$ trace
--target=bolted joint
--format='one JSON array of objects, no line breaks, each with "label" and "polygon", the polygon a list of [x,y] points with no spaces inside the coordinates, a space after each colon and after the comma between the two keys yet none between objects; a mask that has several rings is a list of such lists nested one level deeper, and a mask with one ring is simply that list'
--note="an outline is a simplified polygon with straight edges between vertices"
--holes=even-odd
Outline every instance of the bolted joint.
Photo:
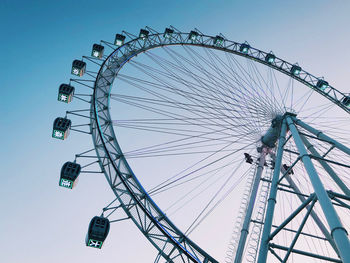
[{"label": "bolted joint", "polygon": [[271,201],[275,203],[276,204],[277,203],[276,198],[270,198],[272,197],[268,198],[268,202]]},{"label": "bolted joint", "polygon": [[331,230],[331,235],[334,239],[333,233],[338,230],[341,230],[343,233],[344,231],[347,236],[348,234],[347,230],[343,227],[336,227]]},{"label": "bolted joint", "polygon": [[303,161],[304,156],[305,157],[309,157],[310,159],[310,154],[305,153],[305,154],[300,155],[298,159],[301,159]]}]

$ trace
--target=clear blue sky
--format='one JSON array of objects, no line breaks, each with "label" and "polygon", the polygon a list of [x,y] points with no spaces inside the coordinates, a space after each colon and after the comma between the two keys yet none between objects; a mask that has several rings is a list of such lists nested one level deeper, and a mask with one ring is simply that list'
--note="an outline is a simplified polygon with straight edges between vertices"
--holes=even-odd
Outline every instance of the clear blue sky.
[{"label": "clear blue sky", "polygon": [[87,249],[84,245],[85,232],[90,219],[111,197],[104,181],[93,178],[82,180],[74,191],[64,191],[58,187],[58,176],[62,164],[73,156],[81,145],[90,143],[91,138],[75,135],[63,143],[51,139],[52,121],[70,107],[57,102],[56,98],[58,85],[70,79],[70,66],[73,59],[89,54],[92,44],[102,39],[112,41],[115,34],[124,30],[135,33],[147,25],[161,31],[170,24],[186,32],[195,27],[208,34],[223,33],[227,38],[240,42],[247,40],[251,45],[266,51],[272,50],[279,56],[291,62],[298,62],[308,71],[318,76],[323,76],[339,90],[349,93],[350,59],[349,46],[350,2],[337,0],[285,1],[184,0],[164,1],[106,1],[68,1],[0,0],[0,30],[1,34],[0,49],[0,85],[2,100],[0,105],[1,119],[0,131],[2,142],[0,163],[1,169],[0,206],[1,211],[0,230],[0,261],[8,263],[21,262],[31,263],[52,262],[142,262],[144,258],[152,260],[156,254],[130,223],[122,223],[116,226],[105,249],[101,251]]}]

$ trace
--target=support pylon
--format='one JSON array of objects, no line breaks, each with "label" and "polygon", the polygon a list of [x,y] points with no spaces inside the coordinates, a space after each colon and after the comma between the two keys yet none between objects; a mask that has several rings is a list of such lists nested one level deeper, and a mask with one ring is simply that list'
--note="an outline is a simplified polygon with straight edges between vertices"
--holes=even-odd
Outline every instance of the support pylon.
[{"label": "support pylon", "polygon": [[[341,222],[334,206],[332,203],[331,196],[323,184],[317,171],[312,162],[312,158],[316,159],[334,182],[343,192],[345,197],[350,198],[348,187],[342,182],[341,178],[324,159],[307,139],[305,135],[300,132],[297,127],[299,125],[304,129],[313,134],[315,138],[327,143],[345,153],[350,155],[350,150],[349,148],[303,122],[297,119],[295,114],[286,113],[282,118],[278,133],[278,142],[276,155],[272,156],[275,161],[274,172],[272,178],[265,219],[263,223],[264,226],[259,248],[258,263],[266,263],[268,258],[269,251],[282,262],[286,262],[292,253],[326,260],[336,262],[350,263],[350,244],[348,234]],[[338,259],[316,254],[311,251],[303,251],[294,247],[298,239],[309,216],[313,219],[316,224],[329,242],[340,259]],[[286,143],[286,135],[288,131],[290,135],[288,139],[293,139],[297,150],[298,157],[294,164],[302,162],[312,186],[314,193],[310,194],[308,198],[301,196],[303,195],[293,182],[292,176],[282,166],[282,162],[284,150]],[[278,201],[278,191],[282,178],[285,178],[299,198],[302,202],[300,206],[293,212],[278,226],[272,232],[272,224],[275,210],[275,206]],[[289,247],[279,245],[272,242],[274,237],[292,220],[306,208],[306,213]],[[313,210],[316,202],[319,203],[329,228],[322,223],[317,215]],[[286,251],[284,258],[282,258],[272,249],[278,249]]]}]

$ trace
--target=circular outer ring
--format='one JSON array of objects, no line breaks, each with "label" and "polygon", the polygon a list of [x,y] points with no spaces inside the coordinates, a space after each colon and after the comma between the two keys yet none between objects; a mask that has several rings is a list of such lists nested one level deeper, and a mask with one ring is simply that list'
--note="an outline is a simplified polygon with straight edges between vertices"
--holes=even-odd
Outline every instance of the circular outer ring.
[{"label": "circular outer ring", "polygon": [[296,76],[291,73],[292,64],[276,57],[273,63],[266,62],[265,58],[269,53],[250,47],[247,53],[239,52],[242,44],[224,39],[220,45],[215,44],[215,37],[201,34],[194,40],[189,39],[189,33],[173,32],[170,38],[161,33],[151,34],[146,39],[136,38],[115,49],[104,61],[95,80],[90,115],[90,124],[93,141],[99,161],[100,166],[109,184],[127,215],[131,218],[136,225],[159,252],[158,258],[163,257],[169,262],[195,262],[214,263],[218,262],[182,233],[161,210],[146,192],[129,166],[121,150],[115,135],[109,110],[110,104],[110,94],[113,81],[124,64],[137,55],[150,49],[172,45],[189,45],[215,49],[245,57],[266,65],[293,78],[319,93],[350,114],[350,109],[341,102],[347,96],[329,85],[325,90],[320,90],[316,85],[319,79],[303,70]]}]

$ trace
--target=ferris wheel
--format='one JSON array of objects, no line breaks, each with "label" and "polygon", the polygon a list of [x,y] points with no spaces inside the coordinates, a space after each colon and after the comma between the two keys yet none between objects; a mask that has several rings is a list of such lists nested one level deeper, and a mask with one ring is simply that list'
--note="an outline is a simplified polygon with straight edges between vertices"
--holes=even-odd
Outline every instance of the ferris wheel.
[{"label": "ferris wheel", "polygon": [[[69,112],[54,120],[52,137],[63,140],[73,131],[89,135],[93,140],[93,147],[78,154],[62,166],[59,185],[71,189],[75,186],[79,175],[85,173],[102,173],[115,196],[89,224],[86,240],[86,246],[101,248],[106,239],[112,223],[130,219],[158,252],[154,262],[219,262],[209,249],[220,243],[216,238],[222,233],[224,222],[230,222],[231,239],[226,242],[225,262],[350,262],[350,247],[348,235],[350,228],[350,156],[348,126],[350,107],[350,96],[334,88],[324,79],[308,73],[297,63],[290,63],[278,57],[272,52],[264,52],[245,43],[230,41],[222,34],[211,36],[201,33],[198,29],[185,33],[171,26],[160,33],[150,27],[142,28],[137,36],[124,31],[115,35],[114,42],[104,41],[93,45],[91,54],[73,61],[71,71],[75,77],[59,87],[58,100],[67,103],[78,101],[86,106]],[[229,206],[236,202],[234,212]]]}]

